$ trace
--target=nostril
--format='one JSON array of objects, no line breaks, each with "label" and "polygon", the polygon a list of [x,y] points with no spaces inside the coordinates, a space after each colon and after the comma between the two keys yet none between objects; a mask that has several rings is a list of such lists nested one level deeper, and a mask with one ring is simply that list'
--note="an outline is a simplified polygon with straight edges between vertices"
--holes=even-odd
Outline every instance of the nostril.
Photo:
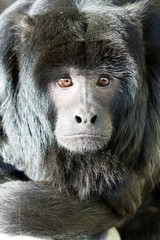
[{"label": "nostril", "polygon": [[75,118],[77,122],[77,123],[81,123],[82,122],[82,118],[78,116],[75,116]]},{"label": "nostril", "polygon": [[96,115],[92,117],[91,122],[91,123],[95,123],[96,119],[97,119],[97,115]]}]

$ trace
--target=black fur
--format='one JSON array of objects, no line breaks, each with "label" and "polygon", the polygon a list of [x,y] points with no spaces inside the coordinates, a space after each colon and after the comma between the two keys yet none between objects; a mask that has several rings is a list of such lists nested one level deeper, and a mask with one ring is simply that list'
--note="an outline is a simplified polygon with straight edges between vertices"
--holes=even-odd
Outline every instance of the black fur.
[{"label": "black fur", "polygon": [[[56,239],[87,238],[110,227],[115,226],[120,229],[122,240],[135,239],[155,240],[159,238],[160,226],[159,205],[156,205],[156,211],[152,210],[153,200],[149,199],[152,191],[158,191],[160,177],[160,21],[157,3],[153,3],[149,1],[121,1],[99,0],[91,1],[65,0],[45,1],[35,0],[18,0],[0,16],[0,153],[3,159],[1,163],[0,182],[0,232],[16,235],[25,235],[43,237],[49,237]],[[73,154],[58,146],[54,133],[56,123],[57,111],[46,90],[51,77],[56,78],[61,69],[68,64],[91,70],[103,65],[110,77],[118,77],[121,85],[109,107],[113,123],[113,129],[112,137],[108,145],[94,153]],[[148,228],[149,221],[154,224],[153,228]],[[154,203],[160,196],[154,194]],[[156,220],[152,221],[155,216]]]}]

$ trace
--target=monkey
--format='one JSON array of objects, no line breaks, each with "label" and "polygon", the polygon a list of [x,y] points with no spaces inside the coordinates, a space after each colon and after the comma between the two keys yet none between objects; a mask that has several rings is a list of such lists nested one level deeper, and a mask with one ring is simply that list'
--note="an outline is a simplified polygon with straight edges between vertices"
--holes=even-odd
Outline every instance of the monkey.
[{"label": "monkey", "polygon": [[[156,239],[159,231],[159,208],[156,204],[156,211],[151,211],[148,215],[148,209],[153,209],[153,203],[152,198],[158,190],[160,171],[160,97],[160,23],[159,14],[154,3],[146,0],[140,1],[78,0],[18,0],[0,15],[0,152],[1,158],[0,167],[0,233],[13,236],[36,237],[43,239],[100,239],[100,232],[115,226],[120,232],[122,240]],[[143,222],[145,218],[154,225],[153,229],[148,229],[148,224],[135,224]]]}]

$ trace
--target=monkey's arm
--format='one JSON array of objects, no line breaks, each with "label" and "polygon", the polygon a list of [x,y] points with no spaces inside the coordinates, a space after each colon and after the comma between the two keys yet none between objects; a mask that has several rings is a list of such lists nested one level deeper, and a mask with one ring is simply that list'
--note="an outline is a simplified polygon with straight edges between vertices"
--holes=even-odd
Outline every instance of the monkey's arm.
[{"label": "monkey's arm", "polygon": [[116,217],[111,211],[109,207],[104,203],[102,199],[94,196],[87,201],[79,201],[73,195],[72,197],[55,191],[52,186],[48,185],[47,183],[31,182],[11,181],[11,182],[0,184],[0,232],[16,235],[34,235],[35,236],[50,237],[58,239],[64,237],[67,239],[80,234],[84,236],[88,236],[102,231],[115,225],[119,225],[123,222],[121,219]]}]

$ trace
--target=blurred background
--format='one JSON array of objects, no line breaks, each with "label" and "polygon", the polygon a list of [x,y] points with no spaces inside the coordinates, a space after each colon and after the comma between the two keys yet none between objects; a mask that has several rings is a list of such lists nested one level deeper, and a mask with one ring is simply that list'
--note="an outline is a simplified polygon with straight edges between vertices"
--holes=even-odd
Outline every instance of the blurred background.
[{"label": "blurred background", "polygon": [[0,13],[7,7],[16,0],[0,0]]}]

